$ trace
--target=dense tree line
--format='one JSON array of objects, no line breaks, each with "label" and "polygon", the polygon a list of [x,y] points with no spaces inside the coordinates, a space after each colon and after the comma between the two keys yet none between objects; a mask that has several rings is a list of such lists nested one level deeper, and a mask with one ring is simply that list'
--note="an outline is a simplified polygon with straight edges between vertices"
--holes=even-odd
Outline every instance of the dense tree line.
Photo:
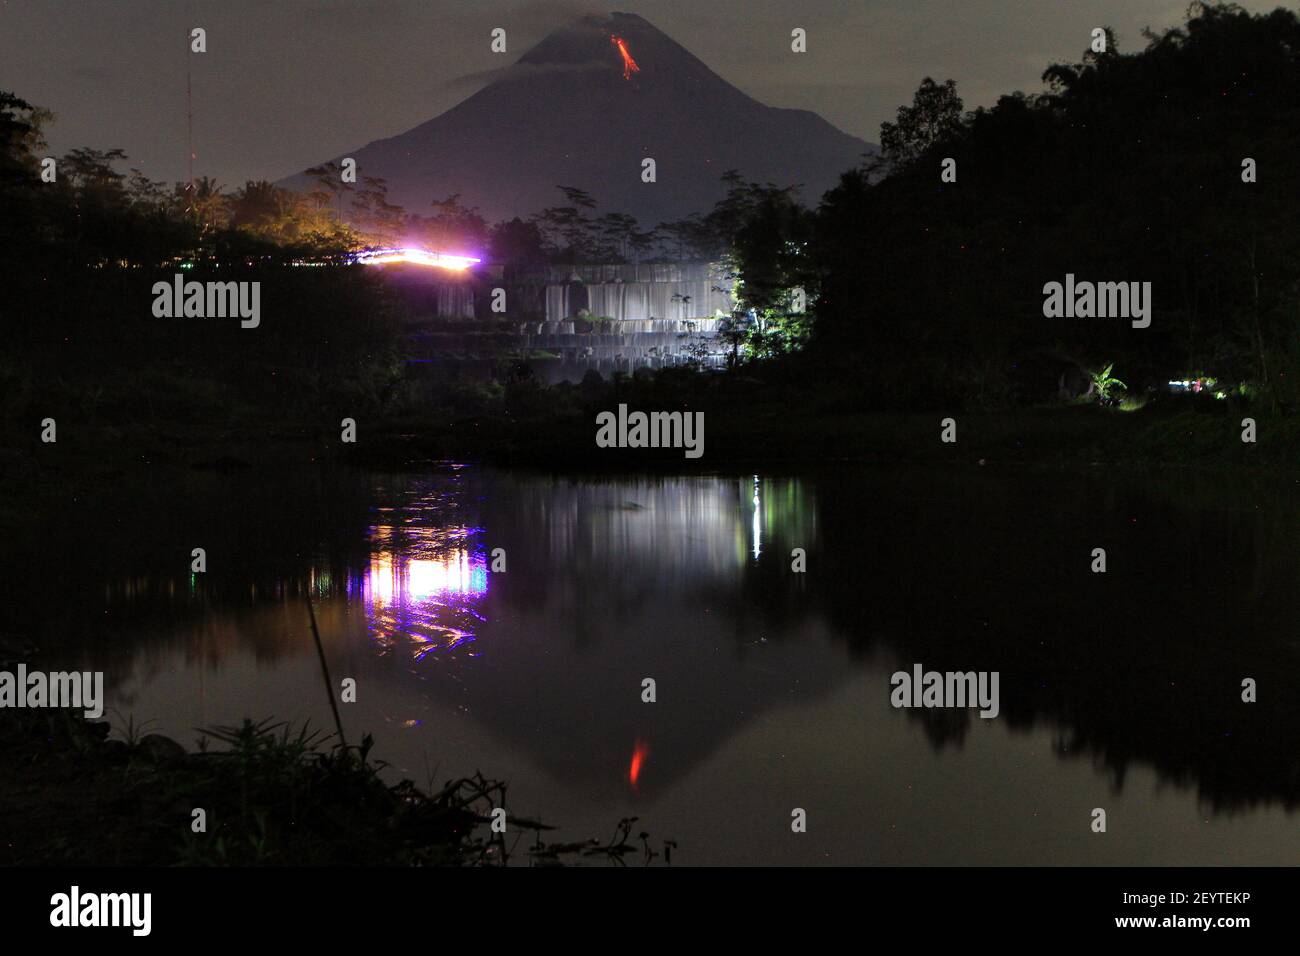
[{"label": "dense tree line", "polygon": [[719,256],[727,247],[744,191],[755,189],[732,171],[723,177],[726,196],[713,213],[646,228],[633,217],[614,211],[598,212],[598,200],[579,187],[556,185],[563,201],[525,218],[490,224],[458,195],[432,199],[426,212],[408,210],[390,200],[385,179],[362,174],[359,182],[347,181],[339,164],[331,162],[307,170],[313,186],[299,193],[262,180],[231,189],[206,176],[169,186],[149,180],[137,170],[121,171],[130,161],[121,149],[78,148],[55,160],[53,178],[43,177],[44,129],[52,114],[0,90],[0,185],[6,205],[2,238],[31,260],[44,258],[65,265],[155,265],[181,258],[198,262],[229,262],[238,257],[289,261],[306,257],[326,259],[359,249],[414,244],[438,250],[481,253],[509,267],[576,262],[610,263]]},{"label": "dense tree line", "polygon": [[[51,116],[12,94],[0,92],[0,307],[5,339],[0,351],[0,418],[7,432],[30,436],[33,421],[106,419],[135,422],[236,421],[243,413],[317,408],[324,405],[381,406],[399,386],[401,370],[396,305],[377,276],[365,269],[303,269],[294,262],[336,260],[360,244],[359,235],[313,201],[262,181],[228,193],[208,178],[168,187],[121,168],[127,159],[120,150],[75,149],[45,165],[42,129]],[[262,313],[277,317],[250,334],[234,319],[160,321],[153,313],[155,283],[182,273],[186,279],[260,282]]]},{"label": "dense tree line", "polygon": [[[992,107],[965,112],[952,82],[924,81],[913,103],[882,129],[883,154],[877,164],[847,172],[814,213],[769,211],[766,252],[740,268],[781,288],[805,284],[815,301],[814,352],[860,382],[881,403],[962,399],[995,403],[1038,398],[1042,384],[1027,374],[1040,360],[1070,358],[1093,370],[1112,362],[1132,390],[1176,376],[1206,374],[1240,386],[1271,406],[1295,406],[1300,390],[1300,19],[1287,9],[1254,16],[1235,6],[1196,3],[1181,27],[1146,35],[1145,50],[1123,55],[1108,30],[1105,52],[1087,52],[1079,63],[1050,65],[1041,94],[1006,94]],[[1124,320],[1044,318],[1044,285],[1071,272],[1081,280],[1150,281],[1155,309],[1150,328],[1134,329]],[[941,179],[944,159],[955,160],[955,183]],[[1244,182],[1246,159],[1254,160],[1257,182]]]}]

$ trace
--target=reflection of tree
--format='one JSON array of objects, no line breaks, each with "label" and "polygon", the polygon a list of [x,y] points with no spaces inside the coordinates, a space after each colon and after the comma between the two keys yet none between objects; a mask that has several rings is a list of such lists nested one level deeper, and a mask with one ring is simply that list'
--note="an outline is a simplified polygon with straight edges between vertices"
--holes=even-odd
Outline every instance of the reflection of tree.
[{"label": "reflection of tree", "polygon": [[[1282,698],[1242,704],[1241,677],[1294,673],[1300,654],[1286,639],[1295,617],[1293,540],[1300,522],[1296,507],[1265,481],[1245,488],[1223,477],[1160,479],[1139,483],[1107,477],[1053,475],[1051,488],[1043,488],[1044,475],[963,475],[958,494],[952,477],[923,471],[817,482],[819,526],[827,559],[807,579],[812,602],[827,609],[841,634],[863,650],[883,642],[901,668],[917,662],[932,670],[999,670],[1003,721],[1018,729],[1046,726],[1068,743],[1067,754],[1095,759],[1120,784],[1133,762],[1151,765],[1162,779],[1198,789],[1217,808],[1271,800],[1300,805],[1300,766],[1291,746],[1299,720]],[[936,746],[962,739],[960,727],[940,711],[911,710]],[[1092,575],[1084,559],[1099,542],[1110,546],[1111,568],[1106,575]]]}]

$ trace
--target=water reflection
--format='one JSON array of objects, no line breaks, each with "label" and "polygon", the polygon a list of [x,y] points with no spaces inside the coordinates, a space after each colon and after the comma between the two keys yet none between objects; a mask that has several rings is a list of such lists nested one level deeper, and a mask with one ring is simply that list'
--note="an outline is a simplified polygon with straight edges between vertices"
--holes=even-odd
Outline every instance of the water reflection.
[{"label": "water reflection", "polygon": [[[38,635],[52,665],[106,670],[112,705],[188,741],[190,727],[271,714],[326,722],[303,601],[313,594],[332,668],[358,679],[361,695],[344,719],[377,737],[379,754],[422,781],[430,764],[508,776],[526,809],[576,829],[601,830],[619,816],[659,814],[672,832],[692,834],[698,862],[734,859],[752,842],[754,861],[810,860],[837,851],[818,837],[790,845],[789,807],[816,803],[818,834],[841,842],[840,862],[952,862],[932,852],[940,844],[987,861],[1217,861],[1229,843],[1205,830],[1206,819],[1242,821],[1232,840],[1258,847],[1281,846],[1264,809],[1300,805],[1300,765],[1292,745],[1300,715],[1287,705],[1290,677],[1300,665],[1294,631],[1300,524],[1293,482],[1093,473],[843,469],[832,474],[581,479],[466,470],[436,476],[338,476],[336,485],[284,480],[311,493],[299,509],[286,491],[233,484],[180,489],[187,508],[157,508],[165,493],[67,509],[49,539],[12,553],[33,555],[21,574],[0,576],[9,607],[40,609]],[[919,660],[937,670],[1000,670],[1003,712],[995,722],[962,711],[904,711],[888,708],[888,673]],[[1144,848],[1136,836],[1090,844],[1064,837],[1071,825],[1043,809],[1078,802],[1152,813],[1148,833],[1163,833],[1169,845]],[[85,587],[57,591],[59,554],[86,558]],[[186,557],[195,542],[208,548],[209,573],[190,577]],[[1112,570],[1100,576],[1087,571],[1092,547],[1107,546]],[[1240,703],[1240,678],[1261,679],[1260,702]],[[728,830],[699,807],[741,807]],[[642,679],[657,679],[657,702],[641,701]],[[791,549],[809,556],[808,573],[792,573]],[[508,574],[489,570],[499,547],[508,555]],[[990,826],[1006,837],[1000,847],[987,843]]]},{"label": "water reflection", "polygon": [[628,772],[628,782],[635,791],[639,782],[643,766],[648,758],[650,753],[648,744],[642,740],[637,740],[632,755]]},{"label": "water reflection", "polygon": [[[384,650],[392,650],[405,641],[413,643],[412,655],[417,661],[434,652],[464,651],[472,656],[473,651],[466,646],[475,639],[475,629],[484,619],[478,607],[488,590],[487,560],[482,551],[456,544],[444,553],[418,557],[407,549],[394,527],[379,526],[372,530],[373,551],[361,588],[373,640]],[[442,536],[454,540],[468,537],[473,531],[467,528],[443,529]]]}]

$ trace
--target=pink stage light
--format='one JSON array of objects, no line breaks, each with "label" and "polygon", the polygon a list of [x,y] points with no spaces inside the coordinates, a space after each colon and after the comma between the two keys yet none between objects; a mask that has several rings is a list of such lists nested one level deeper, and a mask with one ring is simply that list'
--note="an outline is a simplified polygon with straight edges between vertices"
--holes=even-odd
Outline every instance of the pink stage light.
[{"label": "pink stage light", "polygon": [[414,247],[368,250],[355,254],[353,261],[366,264],[404,263],[461,271],[481,262],[480,258],[425,250]]}]

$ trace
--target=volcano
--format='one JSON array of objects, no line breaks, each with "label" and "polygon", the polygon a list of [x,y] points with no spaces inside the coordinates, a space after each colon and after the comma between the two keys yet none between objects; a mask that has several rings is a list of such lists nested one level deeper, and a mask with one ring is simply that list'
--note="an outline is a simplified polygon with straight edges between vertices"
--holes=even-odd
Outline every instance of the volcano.
[{"label": "volcano", "polygon": [[[529,215],[562,202],[558,184],[583,189],[598,202],[598,212],[629,212],[647,226],[709,211],[723,194],[722,174],[732,168],[754,182],[801,186],[802,199],[812,205],[875,146],[840,131],[813,112],[765,106],[732,86],[672,39],[637,15],[587,16],[555,30],[476,93],[443,114],[401,134],[346,153],[357,160],[359,174],[386,178],[390,199],[412,212],[428,214],[430,202],[455,194],[491,221]],[[654,158],[657,182],[642,182],[642,162]],[[294,189],[306,189],[310,180],[301,173],[280,183]]]}]

